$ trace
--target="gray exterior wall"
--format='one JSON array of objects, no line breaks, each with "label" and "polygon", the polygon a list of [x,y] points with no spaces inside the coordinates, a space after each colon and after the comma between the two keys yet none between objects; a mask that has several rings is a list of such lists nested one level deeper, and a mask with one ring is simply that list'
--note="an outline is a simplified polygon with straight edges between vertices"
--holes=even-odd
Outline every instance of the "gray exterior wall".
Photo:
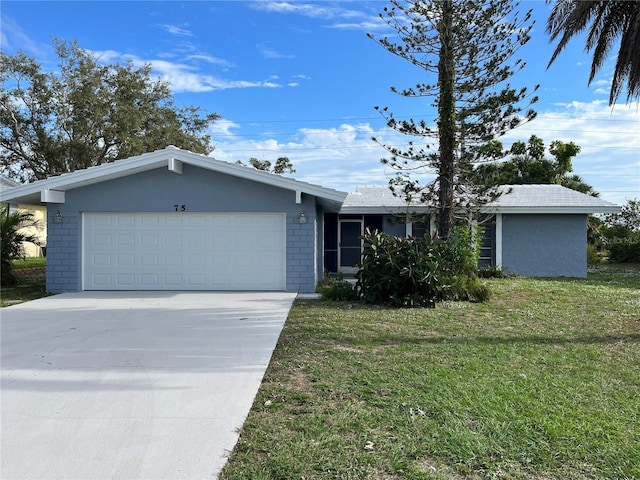
[{"label": "gray exterior wall", "polygon": [[[317,209],[315,197],[302,194],[302,204],[295,204],[295,192],[266,185],[184,164],[182,174],[172,173],[165,167],[68,191],[65,204],[48,204],[47,273],[47,290],[54,292],[77,291],[81,290],[82,254],[81,246],[82,234],[82,212],[175,212],[175,205],[184,205],[187,212],[286,212],[286,291],[315,292],[316,276],[318,271],[316,242],[318,238],[316,219]],[[63,221],[59,224],[54,223],[53,216],[57,210],[63,214]],[[301,225],[298,220],[301,211],[305,212],[308,222]]]},{"label": "gray exterior wall", "polygon": [[502,214],[502,263],[504,271],[524,276],[541,277],[575,277],[584,278],[587,274],[587,255],[586,251],[587,231],[587,215],[524,215]]}]

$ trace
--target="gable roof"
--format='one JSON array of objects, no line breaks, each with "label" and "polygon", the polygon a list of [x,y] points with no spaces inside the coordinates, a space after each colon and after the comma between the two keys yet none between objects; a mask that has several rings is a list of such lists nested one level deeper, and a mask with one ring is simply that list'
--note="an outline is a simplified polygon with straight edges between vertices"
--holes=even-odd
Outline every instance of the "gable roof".
[{"label": "gable roof", "polygon": [[254,169],[254,168],[222,161],[208,156],[180,149],[174,146],[169,146],[164,149],[141,155],[52,177],[16,187],[0,192],[0,201],[18,201],[22,203],[33,204],[45,203],[46,191],[62,192],[158,168],[166,168],[177,173],[181,173],[183,163],[228,175],[234,176],[284,189],[317,197],[325,208],[337,211],[347,195],[347,193]]},{"label": "gable roof", "polygon": [[[503,194],[494,201],[482,207],[480,211],[488,213],[575,214],[602,213],[618,213],[621,207],[610,202],[566,188],[560,185],[508,185],[499,187]],[[433,210],[432,206],[417,202],[407,203],[400,197],[394,196],[388,187],[359,187],[356,192],[348,194],[340,211],[343,214],[401,214],[409,212],[426,213]]]}]

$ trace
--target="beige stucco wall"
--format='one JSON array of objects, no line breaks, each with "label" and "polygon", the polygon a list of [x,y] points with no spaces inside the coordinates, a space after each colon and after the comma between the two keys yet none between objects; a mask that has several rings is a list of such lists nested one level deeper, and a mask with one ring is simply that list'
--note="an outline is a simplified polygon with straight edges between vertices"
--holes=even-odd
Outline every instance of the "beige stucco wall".
[{"label": "beige stucco wall", "polygon": [[[34,205],[18,204],[18,210],[34,214],[34,219],[38,221],[38,227],[29,227],[21,230],[25,233],[37,236],[40,240],[42,247],[46,246],[47,235],[46,220],[47,211],[46,206]],[[37,257],[44,256],[43,248],[28,242],[24,242],[23,246],[26,257]]]}]

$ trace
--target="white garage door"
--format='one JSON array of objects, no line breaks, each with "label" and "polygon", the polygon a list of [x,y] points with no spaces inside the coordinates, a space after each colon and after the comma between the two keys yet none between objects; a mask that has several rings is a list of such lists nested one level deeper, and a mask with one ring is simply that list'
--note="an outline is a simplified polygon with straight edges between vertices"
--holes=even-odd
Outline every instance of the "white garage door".
[{"label": "white garage door", "polygon": [[248,214],[194,213],[180,212],[176,213],[84,213],[83,218],[83,290],[285,290],[286,240],[286,214]]}]

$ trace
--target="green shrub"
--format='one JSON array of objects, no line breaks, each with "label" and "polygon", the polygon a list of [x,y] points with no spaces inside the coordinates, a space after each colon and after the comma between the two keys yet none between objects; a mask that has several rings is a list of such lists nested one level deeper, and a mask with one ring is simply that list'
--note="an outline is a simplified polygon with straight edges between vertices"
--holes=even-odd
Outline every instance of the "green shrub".
[{"label": "green shrub", "polygon": [[614,262],[626,263],[635,262],[640,262],[640,240],[633,239],[631,240],[626,239],[624,240],[614,241],[608,245],[609,261]]},{"label": "green shrub", "polygon": [[340,272],[337,278],[335,277],[326,276],[324,280],[318,285],[317,292],[321,294],[322,298],[326,300],[337,301],[348,301],[356,299],[356,294],[354,285],[349,281],[344,279],[344,275]]},{"label": "green shrub", "polygon": [[478,277],[483,278],[503,278],[507,276],[502,268],[494,266],[487,266],[477,270]]},{"label": "green shrub", "polygon": [[486,301],[491,296],[488,287],[481,282],[477,275],[477,264],[479,253],[478,237],[458,226],[448,241],[434,240],[427,236],[423,238],[401,238],[378,232],[372,233],[367,231],[364,237],[363,259],[361,268],[357,275],[356,291],[359,297],[367,303],[389,305],[397,307],[425,306],[434,307],[437,302],[448,299],[455,300]]},{"label": "green shrub", "polygon": [[597,249],[594,245],[588,244],[587,247],[587,263],[590,265],[595,265],[601,262],[601,257]]},{"label": "green shrub", "polygon": [[483,232],[481,228],[472,229],[461,226],[455,226],[448,241],[436,243],[437,254],[443,258],[445,269],[442,274],[448,274],[450,279],[447,283],[444,294],[445,299],[481,302],[488,301],[491,294],[489,287],[479,279],[477,264],[479,259]]},{"label": "green shrub", "polygon": [[442,259],[444,263],[444,268],[455,274],[462,274],[477,275],[477,267],[479,259],[482,236],[482,228],[476,228],[475,233],[472,229],[461,226],[455,226],[448,240],[436,242],[435,245],[437,253]]},{"label": "green shrub", "polygon": [[463,301],[480,302],[484,302],[489,300],[491,295],[491,291],[488,286],[481,281],[480,278],[474,275],[462,274],[462,275],[454,277],[451,284],[447,290],[446,297],[449,300]]},{"label": "green shrub", "polygon": [[396,307],[407,306],[424,306],[433,307],[437,301],[441,300],[444,286],[438,272],[442,271],[440,259],[435,255],[432,241],[428,236],[420,239],[411,237],[407,238],[395,237],[385,233],[367,231],[364,237],[363,260],[362,266],[357,275],[356,291],[366,303],[391,305]]}]

